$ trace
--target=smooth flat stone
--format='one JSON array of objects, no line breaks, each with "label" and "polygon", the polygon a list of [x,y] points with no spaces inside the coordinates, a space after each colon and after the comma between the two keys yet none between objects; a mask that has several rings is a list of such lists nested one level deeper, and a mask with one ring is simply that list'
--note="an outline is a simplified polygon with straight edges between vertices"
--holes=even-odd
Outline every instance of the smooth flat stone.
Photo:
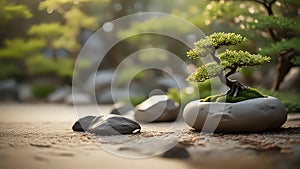
[{"label": "smooth flat stone", "polygon": [[164,122],[175,121],[177,118],[180,110],[179,106],[174,100],[170,99],[165,95],[154,95],[149,98],[140,104],[136,106],[137,109],[135,113],[135,119],[140,122]]},{"label": "smooth flat stone", "polygon": [[69,86],[64,86],[66,87],[62,87],[58,89],[52,93],[47,97],[47,99],[49,102],[62,103],[66,98],[68,96],[72,94],[72,88]]},{"label": "smooth flat stone", "polygon": [[93,102],[91,95],[87,94],[89,93],[81,92],[72,92],[72,93],[65,97],[65,98],[64,102],[70,105],[71,105],[78,104],[76,105],[92,104]]},{"label": "smooth flat stone", "polygon": [[274,97],[269,96],[265,98],[261,98],[251,99],[235,103],[206,102],[198,100],[190,102],[184,109],[183,116],[186,123],[191,127],[201,131],[211,132],[215,131],[226,132],[249,132],[262,131],[268,129],[274,129],[279,128],[286,122],[287,116],[287,112],[285,108],[280,101],[280,100]]},{"label": "smooth flat stone", "polygon": [[96,117],[97,116],[86,116],[82,118],[81,118],[75,122],[73,126],[72,127],[73,131],[85,132],[86,131],[88,127]]},{"label": "smooth flat stone", "polygon": [[107,115],[105,116],[100,116],[94,119],[90,125],[87,130],[88,132],[93,133],[97,135],[111,135],[130,134],[134,134],[139,133],[141,129],[140,125],[136,122],[134,121],[118,115]]}]

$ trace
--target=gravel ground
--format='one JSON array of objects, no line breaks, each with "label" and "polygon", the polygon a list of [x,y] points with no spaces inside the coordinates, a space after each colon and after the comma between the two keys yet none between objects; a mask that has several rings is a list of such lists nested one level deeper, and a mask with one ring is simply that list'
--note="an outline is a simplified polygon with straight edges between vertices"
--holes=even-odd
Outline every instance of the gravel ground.
[{"label": "gravel ground", "polygon": [[[78,133],[71,130],[72,124],[77,120],[77,115],[73,107],[65,105],[33,104],[19,104],[13,103],[5,104],[1,103],[0,108],[0,168],[70,168],[74,169],[85,168],[157,168],[248,168],[299,168],[300,164],[300,114],[293,114],[289,115],[288,120],[281,129],[274,131],[269,131],[258,133],[233,133],[229,134],[219,133],[212,134],[206,133],[200,133],[192,130],[182,122],[172,123],[160,123],[142,124],[142,129],[141,133],[136,135],[97,137],[93,135],[85,133]],[[109,106],[102,106],[98,109],[103,113],[107,113],[112,108]],[[92,109],[88,106],[81,106],[87,112]],[[94,112],[90,114],[98,114]]]}]

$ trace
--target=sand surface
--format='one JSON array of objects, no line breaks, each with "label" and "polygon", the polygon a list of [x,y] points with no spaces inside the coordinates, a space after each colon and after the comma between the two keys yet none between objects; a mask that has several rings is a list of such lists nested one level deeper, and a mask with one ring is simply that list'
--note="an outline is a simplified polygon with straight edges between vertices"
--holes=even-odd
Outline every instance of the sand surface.
[{"label": "sand surface", "polygon": [[[281,130],[258,133],[222,134],[224,133],[211,134],[195,132],[181,122],[175,123],[164,123],[142,124],[142,129],[141,133],[137,135],[102,137],[97,137],[92,134],[73,132],[71,128],[78,116],[73,106],[54,104],[34,104],[0,103],[0,169],[28,169],[32,168],[45,169],[59,168],[70,169],[96,168],[111,169],[127,169],[141,168],[145,169],[164,168],[176,169],[179,168],[231,168],[259,168],[263,169],[274,168],[299,168],[300,164],[300,114],[295,114],[289,115],[288,121]],[[189,158],[176,158],[176,150],[173,158],[166,158],[162,157],[161,153],[175,146],[187,151],[190,156]],[[99,114],[90,106],[82,106],[79,108],[91,114]],[[104,114],[110,112],[111,106],[102,106],[98,109]]]}]

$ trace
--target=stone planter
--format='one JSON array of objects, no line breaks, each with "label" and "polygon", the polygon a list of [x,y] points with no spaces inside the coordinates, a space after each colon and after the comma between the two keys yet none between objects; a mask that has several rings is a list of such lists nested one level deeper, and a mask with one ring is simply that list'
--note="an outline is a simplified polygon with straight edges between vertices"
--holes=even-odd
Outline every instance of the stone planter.
[{"label": "stone planter", "polygon": [[269,96],[265,98],[261,98],[251,99],[235,103],[206,102],[198,100],[190,102],[184,109],[183,116],[186,123],[191,127],[201,131],[211,132],[215,131],[226,132],[253,132],[279,128],[284,124],[287,118],[287,112],[285,108],[280,101],[280,100],[274,97]]}]

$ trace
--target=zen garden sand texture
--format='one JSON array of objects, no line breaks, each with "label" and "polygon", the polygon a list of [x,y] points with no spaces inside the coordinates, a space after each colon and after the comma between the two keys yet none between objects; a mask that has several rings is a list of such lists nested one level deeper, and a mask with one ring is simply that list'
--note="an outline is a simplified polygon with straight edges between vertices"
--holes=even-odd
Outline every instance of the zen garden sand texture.
[{"label": "zen garden sand texture", "polygon": [[[0,158],[0,169],[37,168],[70,168],[74,169],[91,168],[121,168],[125,169],[142,168],[193,168],[228,168],[232,169],[251,168],[263,169],[274,168],[298,168],[300,164],[300,114],[289,114],[288,119],[281,129],[275,131],[252,133],[226,134],[222,133],[208,134],[196,132],[182,122],[180,122],[176,128],[168,130],[170,123],[157,123],[141,124],[142,129],[140,134],[125,136],[132,138],[137,142],[141,142],[157,138],[176,136],[178,143],[172,150],[166,153],[149,158],[135,159],[120,157],[103,150],[95,143],[93,135],[85,133],[75,132],[70,128],[77,119],[73,106],[50,104],[19,104],[11,103],[7,104],[1,103],[0,108]],[[124,154],[130,154],[134,148],[128,143],[123,143],[116,137],[110,137],[109,142],[103,143]],[[98,108],[103,114],[107,114],[113,108],[110,106],[102,106]],[[133,152],[142,154],[147,150],[147,146],[143,150],[136,148]],[[82,106],[82,108],[89,109],[89,106]],[[161,144],[158,141],[154,144]]]}]

